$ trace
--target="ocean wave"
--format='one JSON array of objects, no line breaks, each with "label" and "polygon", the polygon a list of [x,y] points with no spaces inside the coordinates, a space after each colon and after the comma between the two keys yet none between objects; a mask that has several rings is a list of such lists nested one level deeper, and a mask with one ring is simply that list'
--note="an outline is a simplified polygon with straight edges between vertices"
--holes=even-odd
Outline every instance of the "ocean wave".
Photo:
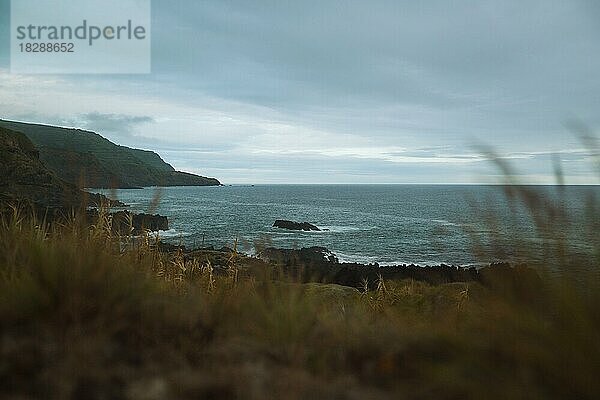
[{"label": "ocean wave", "polygon": [[376,263],[381,266],[390,266],[408,264],[412,264],[409,262],[399,260],[395,261],[382,261],[380,257],[363,255],[359,254],[349,254],[333,250],[332,252],[338,259],[340,263],[355,263],[368,265],[369,264],[374,264]]},{"label": "ocean wave", "polygon": [[374,229],[374,227],[365,228],[361,228],[356,226],[347,226],[337,225],[323,226],[319,225],[320,230],[322,231],[313,231],[311,232],[320,233],[324,233],[329,232],[338,233],[351,232],[372,229]]},{"label": "ocean wave", "polygon": [[150,232],[149,235],[154,237],[167,238],[174,238],[190,236],[191,234],[192,233],[185,232],[181,232],[175,229],[171,229],[167,230],[160,230],[157,232]]},{"label": "ocean wave", "polygon": [[445,226],[450,226],[459,227],[463,226],[463,225],[445,220],[441,219],[431,219],[428,221],[432,222]]},{"label": "ocean wave", "polygon": [[340,263],[355,263],[368,265],[377,263],[380,267],[407,265],[415,265],[423,267],[428,266],[434,266],[444,264],[449,265],[449,263],[438,260],[415,261],[403,260],[384,261],[379,257],[373,256],[369,256],[362,254],[350,254],[334,251],[331,252],[338,258]]},{"label": "ocean wave", "polygon": [[362,231],[376,229],[376,227],[363,227],[353,226],[331,225],[321,225],[317,224],[320,230],[318,231],[287,230],[272,227],[269,233],[276,232],[279,234],[288,235],[293,235],[298,233],[311,234],[341,233]]}]

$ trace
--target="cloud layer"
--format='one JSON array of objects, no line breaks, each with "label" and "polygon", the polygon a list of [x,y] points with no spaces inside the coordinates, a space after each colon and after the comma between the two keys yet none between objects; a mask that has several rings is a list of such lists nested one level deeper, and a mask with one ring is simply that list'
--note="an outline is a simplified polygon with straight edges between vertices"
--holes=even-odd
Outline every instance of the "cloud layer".
[{"label": "cloud layer", "polygon": [[[564,122],[575,117],[594,129],[600,127],[600,7],[592,0],[466,1],[333,1],[279,2],[212,1],[202,2],[180,0],[176,2],[153,1],[153,74],[136,76],[21,76],[8,74],[8,46],[0,47],[0,114],[5,118],[64,124],[94,130],[121,144],[159,150],[175,167],[216,176],[226,182],[372,182],[415,183],[488,182],[495,179],[495,172],[473,146],[485,142],[512,159],[528,181],[546,183],[552,180],[551,154],[558,153],[564,160],[567,182],[594,183],[588,154],[574,134],[564,127]],[[0,0],[0,42],[7,38],[7,0]]]}]

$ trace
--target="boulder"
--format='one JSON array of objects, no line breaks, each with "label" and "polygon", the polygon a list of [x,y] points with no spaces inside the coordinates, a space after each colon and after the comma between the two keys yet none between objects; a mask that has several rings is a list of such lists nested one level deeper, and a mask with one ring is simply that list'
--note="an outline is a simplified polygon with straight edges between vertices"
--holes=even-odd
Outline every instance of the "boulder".
[{"label": "boulder", "polygon": [[277,219],[273,225],[274,227],[291,230],[314,231],[321,231],[321,229],[314,225],[307,222],[297,222],[286,220],[281,220]]},{"label": "boulder", "polygon": [[[167,217],[156,214],[155,215],[142,213],[138,214],[135,214],[128,211],[119,211],[112,214],[112,226],[113,230],[126,234],[129,233],[138,234],[144,231],[151,231],[168,230],[169,226]],[[133,228],[133,232],[128,232],[131,228]]]},{"label": "boulder", "polygon": [[268,247],[261,251],[258,255],[261,259],[270,262],[274,262],[282,265],[291,266],[304,266],[306,265],[322,267],[327,269],[332,264],[338,264],[339,261],[335,255],[326,248],[317,246],[298,249],[283,249]]}]

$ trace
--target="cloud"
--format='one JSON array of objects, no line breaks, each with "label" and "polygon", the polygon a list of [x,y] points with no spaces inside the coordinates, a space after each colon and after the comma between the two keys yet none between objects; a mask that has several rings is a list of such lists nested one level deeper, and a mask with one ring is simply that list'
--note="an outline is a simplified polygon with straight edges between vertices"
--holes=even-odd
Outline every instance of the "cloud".
[{"label": "cloud", "polygon": [[[595,129],[600,127],[600,79],[600,27],[597,1],[583,0],[429,1],[374,0],[281,2],[203,1],[180,0],[175,7],[167,2],[153,2],[153,74],[145,75],[18,76],[1,69],[1,62],[8,56],[0,44],[0,114],[5,118],[21,118],[36,122],[59,123],[94,130],[121,144],[162,151],[175,167],[193,171],[211,170],[225,181],[366,182],[466,182],[494,175],[471,145],[485,142],[535,180],[551,170],[550,155],[558,153],[577,174],[577,182],[594,177],[581,166],[589,159],[575,136],[562,126],[563,121],[575,117]],[[1,21],[0,38],[7,32]]]},{"label": "cloud", "polygon": [[65,125],[78,126],[83,129],[99,132],[119,135],[130,136],[136,127],[139,125],[149,124],[155,122],[154,118],[147,116],[138,116],[119,114],[105,114],[97,112],[92,112],[90,113],[82,114],[71,120],[65,120],[63,121]]}]

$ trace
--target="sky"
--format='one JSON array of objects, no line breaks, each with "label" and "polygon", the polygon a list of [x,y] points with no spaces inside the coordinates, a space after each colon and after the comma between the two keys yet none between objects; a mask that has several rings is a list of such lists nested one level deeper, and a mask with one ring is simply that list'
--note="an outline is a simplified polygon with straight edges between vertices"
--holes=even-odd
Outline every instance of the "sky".
[{"label": "sky", "polygon": [[10,1],[0,0],[0,118],[90,129],[119,144],[156,151],[177,169],[217,178],[226,184],[295,183],[495,183],[502,175],[484,153],[489,148],[508,160],[522,183],[552,183],[557,159],[569,184],[600,183],[592,162],[597,155],[583,144],[573,123],[597,133],[600,128],[600,4],[597,0],[359,1],[237,1],[157,0],[152,2],[152,73],[136,75],[20,75],[10,73]]}]

